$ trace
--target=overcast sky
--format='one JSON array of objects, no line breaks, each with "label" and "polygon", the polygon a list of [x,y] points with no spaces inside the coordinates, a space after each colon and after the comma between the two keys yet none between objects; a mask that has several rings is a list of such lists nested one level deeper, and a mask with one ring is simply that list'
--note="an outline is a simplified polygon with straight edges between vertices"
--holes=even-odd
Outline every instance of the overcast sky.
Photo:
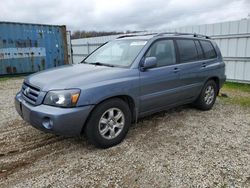
[{"label": "overcast sky", "polygon": [[168,28],[208,23],[212,23],[247,18],[250,13],[250,0],[66,0],[62,1],[58,0],[6,0],[0,4],[0,21],[6,21],[21,22],[66,25],[68,29],[73,31],[78,30],[118,31],[135,30],[161,30]]}]

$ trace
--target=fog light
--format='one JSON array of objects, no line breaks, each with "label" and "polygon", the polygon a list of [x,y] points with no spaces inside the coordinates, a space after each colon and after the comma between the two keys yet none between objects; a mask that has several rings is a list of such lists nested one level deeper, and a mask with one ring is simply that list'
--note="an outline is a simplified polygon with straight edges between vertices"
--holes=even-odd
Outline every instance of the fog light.
[{"label": "fog light", "polygon": [[45,117],[42,123],[43,126],[47,129],[52,129],[53,125],[53,122],[50,118],[46,117]]}]

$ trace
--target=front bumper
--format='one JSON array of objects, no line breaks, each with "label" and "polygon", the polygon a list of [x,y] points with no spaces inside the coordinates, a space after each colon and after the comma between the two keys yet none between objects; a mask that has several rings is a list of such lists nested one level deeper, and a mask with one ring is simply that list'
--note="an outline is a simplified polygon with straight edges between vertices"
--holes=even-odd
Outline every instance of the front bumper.
[{"label": "front bumper", "polygon": [[[15,98],[15,107],[20,116],[26,121],[30,123],[34,127],[43,131],[61,135],[72,136],[79,136],[85,123],[87,118],[94,106],[92,105],[80,107],[70,108],[62,108],[45,105],[42,104],[37,106],[32,105],[25,101],[22,97],[21,93],[18,93]],[[48,119],[52,121],[52,125],[49,129],[44,127],[43,122]]]}]

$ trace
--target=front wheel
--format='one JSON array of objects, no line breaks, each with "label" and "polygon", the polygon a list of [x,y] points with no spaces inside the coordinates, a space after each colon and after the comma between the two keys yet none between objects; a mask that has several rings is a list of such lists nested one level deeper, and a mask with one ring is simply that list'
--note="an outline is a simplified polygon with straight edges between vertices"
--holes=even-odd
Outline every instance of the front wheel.
[{"label": "front wheel", "polygon": [[129,129],[131,122],[131,113],[127,103],[122,100],[118,98],[114,98],[103,102],[96,107],[91,114],[89,119],[86,125],[84,132],[88,140],[97,147],[102,148],[108,148],[120,143],[125,137]]},{"label": "front wheel", "polygon": [[196,107],[202,110],[210,110],[213,106],[215,102],[216,98],[218,92],[217,91],[218,89],[216,83],[212,80],[208,80],[210,81],[207,81],[202,90],[198,98],[195,103]]}]

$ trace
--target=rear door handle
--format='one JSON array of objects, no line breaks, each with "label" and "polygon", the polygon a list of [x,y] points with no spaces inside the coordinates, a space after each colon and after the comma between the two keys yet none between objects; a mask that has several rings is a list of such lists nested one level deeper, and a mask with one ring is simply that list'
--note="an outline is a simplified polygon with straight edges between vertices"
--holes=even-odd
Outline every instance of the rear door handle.
[{"label": "rear door handle", "polygon": [[202,63],[202,67],[205,68],[207,66],[206,63]]},{"label": "rear door handle", "polygon": [[174,73],[177,73],[181,70],[177,67],[174,68]]}]

